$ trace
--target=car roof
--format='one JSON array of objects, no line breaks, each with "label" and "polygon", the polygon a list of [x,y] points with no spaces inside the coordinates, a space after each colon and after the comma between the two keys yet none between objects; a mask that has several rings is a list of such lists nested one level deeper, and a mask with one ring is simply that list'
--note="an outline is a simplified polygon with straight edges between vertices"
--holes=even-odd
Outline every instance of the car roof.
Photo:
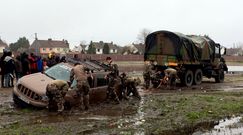
[{"label": "car roof", "polygon": [[75,63],[80,63],[80,64],[85,66],[91,70],[96,71],[100,71],[104,70],[103,71],[108,69],[108,66],[98,61],[92,60],[78,61],[73,59],[69,59],[68,58],[67,63],[62,63],[70,67],[73,67]]}]

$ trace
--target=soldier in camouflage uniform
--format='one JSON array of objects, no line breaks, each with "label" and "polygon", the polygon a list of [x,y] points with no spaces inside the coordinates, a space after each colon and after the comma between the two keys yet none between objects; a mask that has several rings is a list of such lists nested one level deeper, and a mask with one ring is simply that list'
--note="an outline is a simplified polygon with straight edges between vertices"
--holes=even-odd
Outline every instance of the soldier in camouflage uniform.
[{"label": "soldier in camouflage uniform", "polygon": [[46,90],[46,94],[49,100],[48,107],[50,112],[51,111],[55,111],[57,110],[58,112],[62,112],[64,109],[64,105],[65,101],[64,98],[68,90],[69,86],[67,82],[62,80],[54,80],[52,81],[47,85]]},{"label": "soldier in camouflage uniform", "polygon": [[164,77],[161,81],[160,85],[158,87],[162,86],[161,85],[161,84],[165,84],[168,86],[165,86],[169,89],[175,89],[176,83],[177,74],[177,70],[173,68],[168,67],[168,68],[164,70]]},{"label": "soldier in camouflage uniform", "polygon": [[141,96],[140,96],[138,91],[136,87],[138,85],[141,83],[141,80],[138,78],[131,77],[127,76],[124,72],[123,74],[122,72],[121,77],[123,84],[123,89],[125,96],[123,96],[127,98],[127,96],[129,96],[132,92],[133,96],[134,96],[138,98],[139,99],[141,99]]},{"label": "soldier in camouflage uniform", "polygon": [[89,94],[90,88],[87,78],[88,77],[86,71],[87,68],[82,65],[81,65],[78,63],[77,62],[71,71],[70,76],[70,82],[72,83],[74,79],[77,81],[77,94],[80,98],[80,104],[81,104],[80,108],[82,108],[82,105],[84,105],[84,109],[87,110],[88,110],[89,106]]},{"label": "soldier in camouflage uniform", "polygon": [[145,65],[144,69],[145,67],[143,74],[144,81],[145,85],[145,88],[148,89],[150,85],[152,70],[153,66],[150,61],[145,61],[145,63],[144,67]]},{"label": "soldier in camouflage uniform", "polygon": [[117,76],[119,76],[119,72],[118,67],[116,64],[112,64],[112,60],[111,57],[107,57],[106,60],[108,64],[110,73],[105,77],[109,80],[108,81],[107,96],[106,99],[108,103],[110,99],[112,99],[118,104],[120,103],[119,99],[117,95],[116,90],[120,90],[121,86],[121,81],[119,77]]}]

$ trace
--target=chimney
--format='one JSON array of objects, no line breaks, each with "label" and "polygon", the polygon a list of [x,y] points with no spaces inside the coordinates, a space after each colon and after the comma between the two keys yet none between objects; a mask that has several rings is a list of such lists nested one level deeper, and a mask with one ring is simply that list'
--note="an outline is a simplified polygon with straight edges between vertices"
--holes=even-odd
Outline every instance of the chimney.
[{"label": "chimney", "polygon": [[48,38],[48,41],[52,41],[52,39],[50,38]]},{"label": "chimney", "polygon": [[38,40],[37,35],[37,33],[35,33],[35,40]]}]

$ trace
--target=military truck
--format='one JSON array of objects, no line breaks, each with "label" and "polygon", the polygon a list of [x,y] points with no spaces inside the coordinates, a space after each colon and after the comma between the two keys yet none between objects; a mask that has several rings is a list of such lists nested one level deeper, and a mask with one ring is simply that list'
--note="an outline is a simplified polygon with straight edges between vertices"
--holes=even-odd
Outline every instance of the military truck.
[{"label": "military truck", "polygon": [[224,82],[224,71],[227,71],[227,67],[224,58],[222,57],[226,52],[226,48],[222,46],[218,43],[215,43],[212,39],[207,36],[193,35],[186,35],[179,33],[167,31],[157,31],[150,34],[146,37],[145,46],[144,61],[150,61],[154,64],[155,68],[154,67],[155,72],[162,71],[169,67],[173,68],[177,70],[177,75],[181,83],[187,86],[196,85],[201,84],[203,76],[210,78],[214,78],[217,83]]}]

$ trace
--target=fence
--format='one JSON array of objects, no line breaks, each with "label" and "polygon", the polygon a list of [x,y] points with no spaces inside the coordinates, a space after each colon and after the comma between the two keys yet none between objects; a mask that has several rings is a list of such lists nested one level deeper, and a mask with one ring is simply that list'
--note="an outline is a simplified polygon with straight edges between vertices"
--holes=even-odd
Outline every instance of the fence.
[{"label": "fence", "polygon": [[96,60],[103,61],[107,58],[105,57],[110,57],[115,61],[143,61],[143,55],[128,55],[112,54],[80,54],[71,53],[67,54],[67,57],[74,57],[74,55],[78,55],[78,58],[83,59],[91,59]]}]

